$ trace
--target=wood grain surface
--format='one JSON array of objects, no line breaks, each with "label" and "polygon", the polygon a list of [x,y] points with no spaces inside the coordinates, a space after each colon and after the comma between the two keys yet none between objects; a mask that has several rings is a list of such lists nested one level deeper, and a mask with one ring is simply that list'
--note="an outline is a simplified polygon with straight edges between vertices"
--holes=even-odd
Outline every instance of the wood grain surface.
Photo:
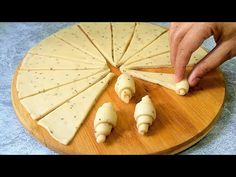
[{"label": "wood grain surface", "polygon": [[[119,99],[114,90],[114,87],[117,77],[113,79],[107,89],[102,94],[73,139],[69,145],[62,145],[52,138],[44,128],[38,125],[36,121],[32,120],[29,114],[21,104],[17,95],[16,86],[16,80],[19,66],[12,81],[12,99],[13,105],[19,119],[23,125],[36,139],[49,148],[57,152],[64,154],[175,154],[193,145],[206,135],[210,130],[219,116],[224,103],[225,91],[225,84],[223,75],[220,70],[215,70],[202,79],[199,85],[193,89],[191,89],[189,94],[185,96],[179,96],[173,91],[158,85],[137,79],[135,79],[136,87],[137,92],[129,104],[125,104]],[[112,102],[118,114],[118,119],[117,126],[113,131],[104,144],[97,144],[95,139],[94,132],[93,123],[96,111],[104,102]],[[157,117],[146,136],[140,135],[136,128],[136,123],[133,116],[135,105],[148,93],[156,108],[157,113]],[[173,72],[172,69],[145,69],[148,71],[153,71],[169,73]],[[118,76],[120,73],[118,69],[109,65],[112,71]]]}]

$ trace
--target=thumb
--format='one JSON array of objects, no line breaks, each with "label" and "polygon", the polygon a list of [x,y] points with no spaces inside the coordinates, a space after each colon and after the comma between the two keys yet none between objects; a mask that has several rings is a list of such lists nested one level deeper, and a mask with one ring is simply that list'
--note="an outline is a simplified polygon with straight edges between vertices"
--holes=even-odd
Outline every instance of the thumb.
[{"label": "thumb", "polygon": [[219,44],[210,52],[209,52],[207,56],[206,56],[197,64],[195,66],[191,72],[188,78],[189,85],[192,87],[196,85],[197,85],[201,78],[205,76],[206,74],[219,66],[224,62],[232,57],[232,55],[231,51],[232,45],[230,41],[226,41]]}]

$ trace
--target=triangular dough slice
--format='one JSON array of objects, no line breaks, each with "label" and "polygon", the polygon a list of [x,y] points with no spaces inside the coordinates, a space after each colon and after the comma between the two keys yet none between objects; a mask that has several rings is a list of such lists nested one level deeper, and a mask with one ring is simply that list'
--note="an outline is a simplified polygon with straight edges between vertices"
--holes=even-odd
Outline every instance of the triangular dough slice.
[{"label": "triangular dough slice", "polygon": [[68,44],[60,39],[59,39],[53,35],[52,35],[43,40],[37,45],[30,49],[28,53],[49,56],[57,57],[67,59],[76,62],[80,62],[82,61],[86,63],[96,63],[100,64],[102,62],[96,58],[84,53],[85,52],[83,52]]},{"label": "triangular dough slice", "polygon": [[106,77],[94,85],[78,95],[65,103],[38,121],[38,124],[42,126],[48,131],[51,136],[59,142],[65,145],[69,143],[75,135],[77,131],[78,130],[85,119],[98,98],[108,85],[109,81],[113,78],[114,74],[113,73],[109,73]]},{"label": "triangular dough slice", "polygon": [[[125,64],[121,67],[125,68],[133,69],[148,68],[154,68],[167,67],[171,67],[170,54],[170,52],[155,56],[145,59],[143,59],[139,61],[128,64],[127,65]],[[199,62],[203,57],[207,55],[207,50],[206,52],[203,48],[199,48],[193,53],[188,64],[188,66],[191,66]]]},{"label": "triangular dough slice", "polygon": [[82,62],[76,62],[76,63],[69,60],[64,59],[56,57],[52,57],[36,55],[32,54],[27,54],[22,62],[20,70],[40,70],[38,69],[45,70],[65,70],[69,69],[73,70],[86,69],[94,69],[103,68],[107,67],[106,63],[103,63],[94,65]]},{"label": "triangular dough slice", "polygon": [[134,34],[135,23],[119,22],[114,22],[116,23],[112,23],[112,27],[113,45],[113,51],[114,63],[117,65],[119,61],[125,52],[132,38],[133,32]]},{"label": "triangular dough slice", "polygon": [[109,23],[101,22],[97,23],[99,22],[93,22],[88,23],[88,22],[86,23],[80,23],[79,25],[81,28],[87,35],[93,43],[100,51],[111,64],[114,65],[112,54],[112,39],[111,28],[111,24]]},{"label": "triangular dough slice", "polygon": [[135,62],[128,64],[124,63],[126,64],[122,65],[121,69],[124,68],[128,69],[132,69],[149,68],[154,68],[167,67],[171,67],[170,55],[169,51],[168,53],[166,53],[159,55],[148,58]]},{"label": "triangular dough slice", "polygon": [[57,37],[63,40],[73,46],[97,58],[103,62],[105,62],[105,59],[101,54],[91,42],[81,29],[77,26],[79,25],[77,24],[72,26],[61,30],[54,34]]},{"label": "triangular dough slice", "polygon": [[175,90],[176,86],[176,84],[174,80],[174,74],[159,73],[153,72],[149,72],[133,70],[123,70],[123,72],[128,74],[134,77],[147,81],[163,86],[172,90]]},{"label": "triangular dough slice", "polygon": [[158,37],[158,38],[145,48],[136,54],[125,62],[125,64],[127,64],[141,60],[145,58],[147,58],[161,54],[170,50],[169,45],[169,41],[168,37],[169,33],[167,32]]},{"label": "triangular dough slice", "polygon": [[119,62],[119,65],[123,64],[125,62],[134,55],[141,50],[147,46],[152,42],[159,36],[164,32],[168,29],[166,29],[160,26],[149,23],[137,23],[133,37],[127,50]]},{"label": "triangular dough slice", "polygon": [[104,70],[105,69],[94,69],[90,70],[53,70],[55,71],[45,70],[30,71],[20,70],[18,73],[16,86],[18,94],[19,99],[30,96],[46,91],[50,89],[55,88],[61,85],[63,85],[79,80],[83,79]]},{"label": "triangular dough slice", "polygon": [[82,92],[92,85],[100,80],[104,77],[109,73],[109,69],[106,70],[89,77],[60,87],[54,88],[56,89],[49,90],[43,93],[38,94],[31,97],[28,97],[24,99],[20,100],[20,101],[24,106],[34,120],[39,119],[44,116],[70,99],[75,96]]}]

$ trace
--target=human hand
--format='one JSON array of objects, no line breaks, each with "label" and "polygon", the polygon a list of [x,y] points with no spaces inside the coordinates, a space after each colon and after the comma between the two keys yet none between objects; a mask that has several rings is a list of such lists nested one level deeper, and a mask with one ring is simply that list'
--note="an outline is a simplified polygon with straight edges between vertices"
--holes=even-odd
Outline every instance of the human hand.
[{"label": "human hand", "polygon": [[224,62],[232,57],[236,56],[236,23],[171,23],[170,28],[169,36],[171,55],[171,63],[175,70],[175,77],[176,83],[184,79],[185,74],[185,70],[188,63],[193,52],[197,50],[201,45],[204,41],[204,40],[213,35],[216,45],[212,51],[198,63],[196,64],[188,77],[188,81],[190,86],[196,86],[200,79],[204,76],[210,71],[218,67]]}]

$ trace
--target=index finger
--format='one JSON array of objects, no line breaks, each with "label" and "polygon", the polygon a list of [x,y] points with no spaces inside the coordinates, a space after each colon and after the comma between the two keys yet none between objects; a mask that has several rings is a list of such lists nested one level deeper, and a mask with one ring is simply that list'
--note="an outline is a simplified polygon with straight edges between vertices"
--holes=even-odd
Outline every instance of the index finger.
[{"label": "index finger", "polygon": [[187,32],[191,29],[192,25],[193,24],[188,22],[186,23],[181,23],[178,28],[179,29],[177,29],[171,34],[170,39],[170,55],[171,63],[174,68],[175,65],[175,61],[177,60],[175,60],[178,49],[178,46],[181,41],[184,37]]},{"label": "index finger", "polygon": [[175,79],[177,83],[183,79],[184,79],[186,67],[191,57],[192,53],[198,49],[206,38],[208,38],[211,34],[211,32],[206,28],[202,28],[204,27],[198,25],[194,27],[189,31],[187,33],[182,40],[179,45],[178,50],[176,55],[175,70]]}]

